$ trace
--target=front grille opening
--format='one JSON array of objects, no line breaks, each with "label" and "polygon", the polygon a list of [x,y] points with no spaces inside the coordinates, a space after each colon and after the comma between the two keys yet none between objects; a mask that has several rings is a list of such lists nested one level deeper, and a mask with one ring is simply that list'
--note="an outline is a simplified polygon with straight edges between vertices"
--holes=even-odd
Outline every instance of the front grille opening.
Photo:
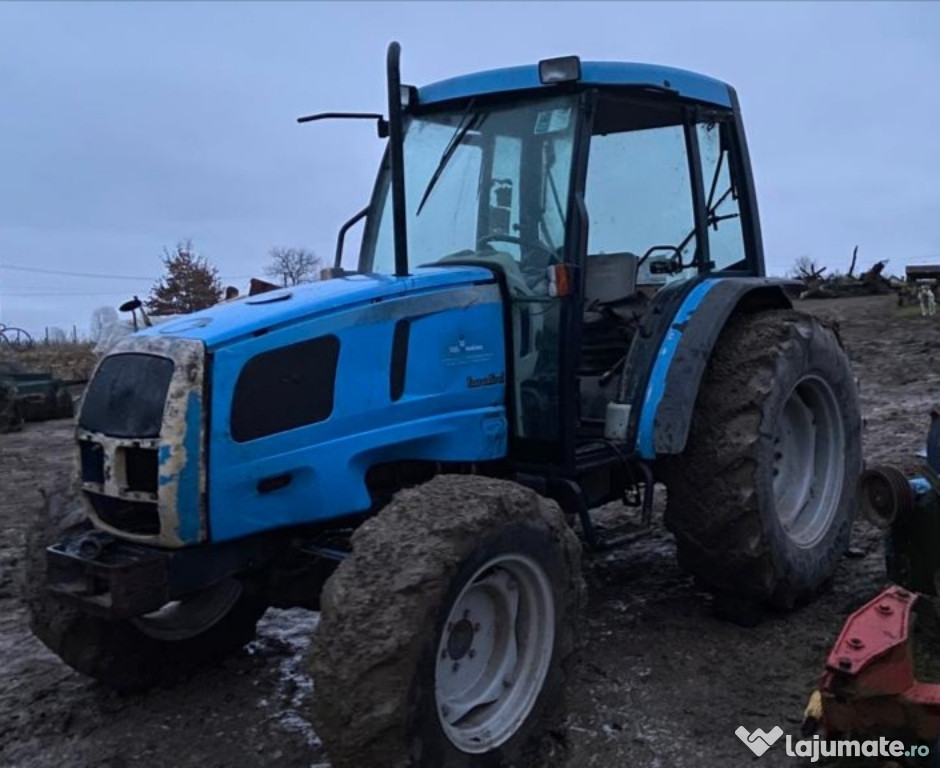
[{"label": "front grille opening", "polygon": [[128,533],[142,535],[155,535],[160,533],[160,523],[157,504],[149,502],[131,501],[102,495],[94,493],[85,493],[89,500],[97,516],[106,524],[114,528]]},{"label": "front grille opening", "polygon": [[101,445],[99,444],[83,440],[80,444],[80,458],[82,481],[87,482],[100,484],[104,484],[104,453]]},{"label": "front grille opening", "polygon": [[88,431],[124,438],[154,438],[159,435],[162,422],[164,407],[174,369],[174,362],[167,358],[141,353],[120,353],[104,358],[86,390],[79,419],[79,426]]},{"label": "front grille opening", "polygon": [[158,493],[158,453],[156,449],[133,447],[122,449],[127,490],[137,492]]}]

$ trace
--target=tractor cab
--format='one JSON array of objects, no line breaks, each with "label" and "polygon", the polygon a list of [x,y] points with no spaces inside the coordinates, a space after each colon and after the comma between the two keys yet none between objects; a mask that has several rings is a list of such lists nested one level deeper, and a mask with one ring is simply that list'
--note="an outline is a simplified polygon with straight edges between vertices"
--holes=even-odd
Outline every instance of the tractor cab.
[{"label": "tractor cab", "polygon": [[[624,63],[582,62],[575,56],[525,66],[472,74],[419,88],[401,87],[404,212],[409,273],[433,265],[483,264],[498,273],[511,308],[507,318],[507,341],[511,349],[509,406],[516,459],[540,464],[573,464],[577,450],[604,436],[611,404],[642,393],[652,361],[639,358],[625,371],[634,335],[666,332],[654,326],[662,304],[686,295],[695,285],[712,274],[763,275],[763,259],[748,157],[733,88],[710,78],[670,68]],[[389,149],[368,208],[356,272],[396,274],[393,152]],[[606,429],[607,436],[626,441],[638,427],[621,411],[613,413],[627,428]],[[336,267],[341,272],[343,248],[339,245]]]}]

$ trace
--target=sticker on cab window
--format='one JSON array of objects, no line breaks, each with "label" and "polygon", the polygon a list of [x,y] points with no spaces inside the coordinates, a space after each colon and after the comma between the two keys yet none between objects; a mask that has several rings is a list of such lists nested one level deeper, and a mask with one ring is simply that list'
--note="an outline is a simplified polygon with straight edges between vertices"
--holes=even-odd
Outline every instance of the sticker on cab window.
[{"label": "sticker on cab window", "polygon": [[553,133],[565,130],[568,126],[570,121],[571,107],[559,108],[539,112],[535,123],[534,134],[540,134]]}]

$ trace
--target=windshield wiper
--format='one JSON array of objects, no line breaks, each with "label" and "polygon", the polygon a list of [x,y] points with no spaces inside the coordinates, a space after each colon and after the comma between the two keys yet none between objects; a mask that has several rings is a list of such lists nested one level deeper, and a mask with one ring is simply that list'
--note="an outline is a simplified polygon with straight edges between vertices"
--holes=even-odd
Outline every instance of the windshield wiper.
[{"label": "windshield wiper", "polygon": [[415,216],[419,215],[436,184],[457,148],[471,128],[482,123],[485,115],[471,112],[474,102],[470,101],[455,131],[441,155],[438,164],[427,185],[417,208]]}]

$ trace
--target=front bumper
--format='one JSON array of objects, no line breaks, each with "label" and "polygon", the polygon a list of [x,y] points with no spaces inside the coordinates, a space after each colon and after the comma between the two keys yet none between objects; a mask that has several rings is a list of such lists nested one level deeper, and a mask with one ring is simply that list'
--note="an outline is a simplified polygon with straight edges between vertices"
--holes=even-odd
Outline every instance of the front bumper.
[{"label": "front bumper", "polygon": [[171,550],[125,541],[103,531],[89,530],[67,538],[47,548],[47,588],[56,598],[85,612],[109,619],[127,619],[153,612],[169,602],[209,587],[224,579],[260,567],[274,557],[277,543],[267,538],[253,538],[221,545],[203,546]]}]

